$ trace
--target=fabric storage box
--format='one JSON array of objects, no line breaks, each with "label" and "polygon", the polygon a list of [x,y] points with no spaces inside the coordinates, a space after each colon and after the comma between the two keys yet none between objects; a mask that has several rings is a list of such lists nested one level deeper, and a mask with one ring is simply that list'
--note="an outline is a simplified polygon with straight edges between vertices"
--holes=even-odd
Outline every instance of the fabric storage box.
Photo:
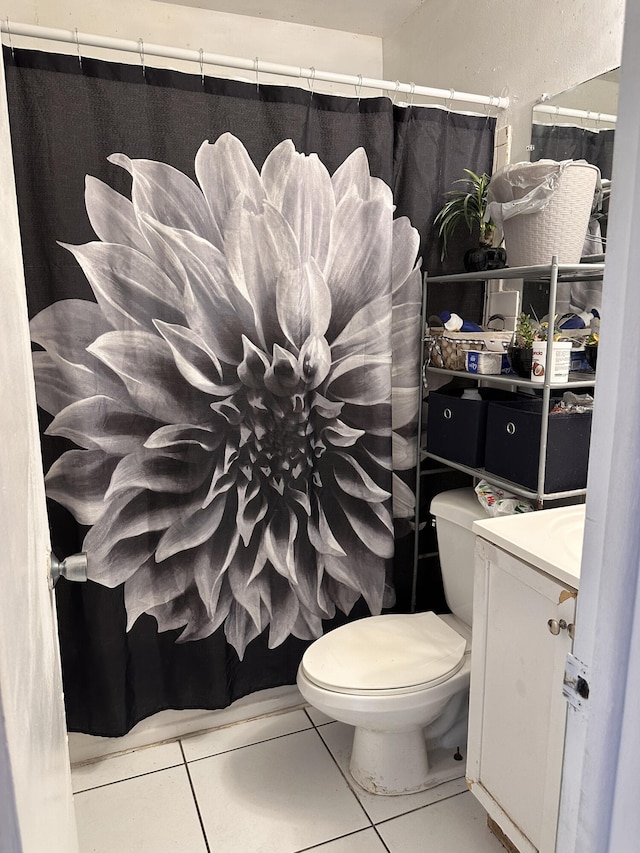
[{"label": "fabric storage box", "polygon": [[478,389],[481,399],[468,399],[462,397],[463,389],[445,386],[435,391],[430,391],[428,398],[426,445],[426,451],[454,462],[472,467],[480,467],[484,464],[487,412],[490,400],[516,400],[522,397],[518,395],[497,389],[485,388]]},{"label": "fabric storage box", "polygon": [[[485,467],[486,471],[533,490],[537,489],[542,407],[542,400],[538,398],[525,401],[507,401],[491,403],[488,407],[486,430]],[[544,490],[545,494],[586,488],[591,425],[591,412],[580,413],[556,413],[549,416]],[[551,400],[551,409],[557,401]]]}]

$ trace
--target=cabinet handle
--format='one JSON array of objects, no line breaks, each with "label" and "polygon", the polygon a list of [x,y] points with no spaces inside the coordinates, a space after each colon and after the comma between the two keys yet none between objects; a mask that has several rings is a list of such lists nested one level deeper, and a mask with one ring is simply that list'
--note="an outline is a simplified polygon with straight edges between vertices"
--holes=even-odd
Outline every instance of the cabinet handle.
[{"label": "cabinet handle", "polygon": [[559,635],[560,631],[567,628],[567,622],[563,619],[558,620],[550,618],[547,623],[549,630],[552,635]]}]

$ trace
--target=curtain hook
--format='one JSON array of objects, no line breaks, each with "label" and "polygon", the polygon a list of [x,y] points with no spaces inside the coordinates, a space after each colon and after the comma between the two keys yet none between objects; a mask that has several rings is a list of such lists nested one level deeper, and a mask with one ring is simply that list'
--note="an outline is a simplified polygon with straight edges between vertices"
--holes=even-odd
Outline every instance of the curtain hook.
[{"label": "curtain hook", "polygon": [[362,86],[362,82],[363,78],[361,74],[359,74],[358,77],[358,82],[355,87],[358,105],[360,103],[360,99]]},{"label": "curtain hook", "polygon": [[79,65],[81,70],[83,70],[82,58],[81,53],[80,46],[78,29],[75,27],[75,39],[77,50]]},{"label": "curtain hook", "polygon": [[202,47],[199,50],[199,60],[201,79],[202,87],[205,88],[205,83],[204,60],[204,51]]},{"label": "curtain hook", "polygon": [[258,95],[260,91],[259,74],[259,59],[256,55],[254,62],[254,66],[256,81],[256,88]]},{"label": "curtain hook", "polygon": [[316,72],[315,67],[311,66],[310,70],[310,74],[308,78],[308,83],[311,93],[311,97],[313,97],[314,91],[315,80]]},{"label": "curtain hook", "polygon": [[394,94],[392,101],[392,106],[395,106],[396,101],[398,94],[400,86],[400,81],[396,79],[395,83],[395,87]]},{"label": "curtain hook", "polygon": [[445,104],[447,111],[451,112],[454,99],[455,99],[455,91],[452,87],[449,91],[449,97],[445,99]]},{"label": "curtain hook", "polygon": [[601,112],[599,112],[597,113],[596,124],[596,129],[599,130],[600,128],[601,116]]},{"label": "curtain hook", "polygon": [[410,88],[409,107],[413,106],[414,95],[415,91],[415,86],[416,86],[415,82],[410,82]]},{"label": "curtain hook", "polygon": [[143,76],[146,80],[146,71],[145,62],[144,45],[143,40],[141,37],[138,41],[140,58],[142,68]]},{"label": "curtain hook", "polygon": [[9,17],[7,15],[6,22],[6,28],[8,35],[9,41],[9,45],[13,60],[15,61],[15,53],[10,25]]}]

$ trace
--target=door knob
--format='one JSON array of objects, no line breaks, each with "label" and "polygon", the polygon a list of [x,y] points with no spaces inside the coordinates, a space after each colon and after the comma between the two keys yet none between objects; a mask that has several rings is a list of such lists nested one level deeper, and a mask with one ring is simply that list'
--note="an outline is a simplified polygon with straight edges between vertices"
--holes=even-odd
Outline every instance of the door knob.
[{"label": "door knob", "polygon": [[558,635],[561,630],[567,629],[567,622],[563,619],[558,620],[551,618],[547,622],[550,633],[554,635]]},{"label": "door knob", "polygon": [[50,558],[50,581],[51,587],[55,586],[61,576],[70,581],[81,582],[87,582],[88,563],[87,552],[82,552],[71,555],[60,561],[52,551]]}]

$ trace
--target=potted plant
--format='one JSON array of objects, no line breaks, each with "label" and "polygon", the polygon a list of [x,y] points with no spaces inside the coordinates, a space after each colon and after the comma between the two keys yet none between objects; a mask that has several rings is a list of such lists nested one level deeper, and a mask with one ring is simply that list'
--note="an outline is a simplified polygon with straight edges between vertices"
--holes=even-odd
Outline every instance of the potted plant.
[{"label": "potted plant", "polygon": [[450,190],[445,194],[449,199],[435,217],[434,224],[438,226],[438,234],[442,241],[441,261],[447,256],[448,241],[461,224],[465,224],[471,235],[477,233],[478,247],[467,251],[464,257],[464,264],[467,271],[478,271],[503,268],[506,264],[506,251],[502,248],[493,246],[497,227],[491,219],[485,220],[487,205],[487,191],[491,178],[485,173],[478,175],[469,169],[463,169],[467,176],[454,182],[463,185],[463,188]]},{"label": "potted plant", "polygon": [[540,339],[538,325],[533,322],[530,315],[521,312],[517,319],[513,342],[508,352],[509,361],[513,370],[520,376],[524,378],[529,378],[531,374],[534,341]]}]

